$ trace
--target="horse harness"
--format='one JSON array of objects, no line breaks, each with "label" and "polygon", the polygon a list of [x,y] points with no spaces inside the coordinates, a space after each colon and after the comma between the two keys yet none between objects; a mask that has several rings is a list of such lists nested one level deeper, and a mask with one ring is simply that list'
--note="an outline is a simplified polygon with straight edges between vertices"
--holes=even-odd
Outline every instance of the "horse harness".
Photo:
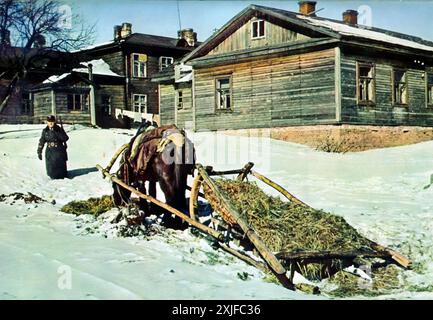
[{"label": "horse harness", "polygon": [[[138,154],[142,151],[143,145],[148,142],[156,139],[160,140],[155,148],[151,148],[151,152],[143,159],[141,167],[137,165],[137,175],[144,175],[147,169],[149,163],[157,153],[162,153],[168,144],[173,143],[178,147],[184,146],[185,140],[185,132],[176,128],[170,128],[157,135],[149,135],[147,130],[139,135],[132,141],[131,141],[129,146],[122,154],[121,170],[123,170],[123,181],[130,186],[130,177],[131,175],[130,170],[134,168],[132,162],[141,156]],[[139,143],[136,143],[137,139]]]}]

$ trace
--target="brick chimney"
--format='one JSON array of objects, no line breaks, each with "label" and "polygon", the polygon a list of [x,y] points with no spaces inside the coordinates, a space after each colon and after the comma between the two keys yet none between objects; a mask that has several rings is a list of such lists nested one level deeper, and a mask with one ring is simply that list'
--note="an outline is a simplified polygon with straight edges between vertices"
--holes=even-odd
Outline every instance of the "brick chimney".
[{"label": "brick chimney", "polygon": [[118,25],[115,25],[113,29],[113,39],[116,40],[120,39],[121,37],[121,32],[122,26]]},{"label": "brick chimney", "polygon": [[343,12],[343,20],[345,23],[353,25],[357,25],[358,23],[358,12],[355,10],[345,10],[347,11]]},{"label": "brick chimney", "polygon": [[299,13],[310,16],[314,17],[316,16],[314,12],[316,11],[316,6],[317,2],[315,1],[300,1],[298,2],[299,6]]},{"label": "brick chimney", "polygon": [[130,23],[125,23],[127,22],[123,23],[122,22],[121,33],[120,31],[121,38],[123,38],[127,37],[132,34],[132,24]]},{"label": "brick chimney", "polygon": [[178,38],[180,39],[184,39],[190,47],[194,47],[196,42],[197,42],[197,33],[193,31],[192,27],[187,29],[183,29],[179,31],[178,32]]}]

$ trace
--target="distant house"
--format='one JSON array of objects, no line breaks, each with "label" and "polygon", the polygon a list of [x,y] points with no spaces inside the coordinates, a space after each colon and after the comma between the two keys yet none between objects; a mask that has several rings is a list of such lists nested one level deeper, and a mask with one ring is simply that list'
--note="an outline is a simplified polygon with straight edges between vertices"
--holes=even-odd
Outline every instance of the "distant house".
[{"label": "distant house", "polygon": [[[174,38],[136,33],[132,33],[132,25],[124,22],[121,26],[114,26],[114,39],[106,43],[86,48],[74,53],[80,61],[96,60],[101,59],[107,64],[112,72],[121,77],[123,82],[120,87],[100,101],[110,101],[110,107],[103,107],[110,112],[111,118],[128,117],[134,121],[140,122],[144,119],[156,119],[159,123],[159,98],[158,85],[150,81],[153,76],[172,64],[177,60],[189,53],[198,45],[196,33],[191,29],[185,29],[178,32],[179,38]],[[96,110],[102,109],[97,105]],[[88,112],[83,108],[84,113]]]},{"label": "distant house", "polygon": [[175,122],[195,130],[205,129],[212,130],[224,129],[267,128],[291,126],[356,124],[371,125],[400,125],[433,126],[433,43],[420,38],[386,30],[358,25],[356,11],[350,10],[344,12],[342,21],[327,19],[316,16],[316,1],[300,1],[299,13],[256,5],[251,5],[237,15],[197,48],[182,59],[182,63],[192,67],[190,81],[179,81],[186,76],[175,70],[181,68],[181,63],[169,74],[160,74],[153,79],[160,84],[161,123]]},{"label": "distant house", "polygon": [[[31,89],[36,85],[38,85],[52,74],[57,74],[72,67],[74,60],[70,54],[62,52],[40,49],[32,49],[25,53],[22,48],[14,47],[3,47],[0,56],[0,123],[33,123],[33,98]],[[20,72],[17,73],[17,67],[13,64],[19,64],[26,57],[32,61],[25,76]],[[7,102],[2,104],[6,100]]]},{"label": "distant house", "polygon": [[[113,115],[112,106],[123,106],[124,91],[123,91],[124,77],[117,74],[110,70],[110,66],[101,59],[86,62],[82,62],[82,67],[73,69],[69,72],[52,76],[45,80],[40,84],[33,87],[30,91],[33,97],[34,117],[34,122],[44,122],[47,115],[52,114],[57,116],[67,123],[84,123],[89,124],[94,122],[97,125],[109,127],[112,126],[122,126],[122,123],[117,121],[110,116]],[[94,119],[92,119],[92,107],[93,109]]]}]

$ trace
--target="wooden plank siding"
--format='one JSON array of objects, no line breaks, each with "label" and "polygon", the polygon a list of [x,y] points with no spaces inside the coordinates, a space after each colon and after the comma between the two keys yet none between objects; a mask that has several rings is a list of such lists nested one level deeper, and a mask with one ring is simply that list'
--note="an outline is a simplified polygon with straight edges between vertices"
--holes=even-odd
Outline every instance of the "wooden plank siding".
[{"label": "wooden plank siding", "polygon": [[[241,63],[209,68],[195,69],[196,129],[208,129],[212,130],[225,129],[234,129],[260,127],[270,127],[322,123],[334,123],[336,118],[335,97],[335,49],[328,49],[315,52],[275,58],[269,58],[265,57],[258,61]],[[231,74],[232,80],[232,88],[233,110],[229,112],[221,112],[215,111],[215,77]]]},{"label": "wooden plank siding", "polygon": [[295,41],[308,39],[309,37],[288,29],[282,27],[265,20],[265,37],[256,39],[251,39],[251,22],[257,20],[257,18],[253,18],[246,23],[207,54],[210,55],[221,54],[239,50],[269,46],[273,45],[293,42]]},{"label": "wooden plank siding", "polygon": [[[175,123],[179,128],[186,129],[193,129],[192,96],[192,90],[191,83],[190,82],[186,83],[180,83],[176,85],[176,89],[182,91],[183,107],[182,109],[176,110],[176,119]],[[173,108],[177,108],[174,105]]]},{"label": "wooden plank siding", "polygon": [[175,90],[173,84],[159,84],[160,104],[161,106],[160,111],[160,120],[162,125],[169,124],[173,124],[175,121],[175,108],[174,110],[175,102]]},{"label": "wooden plank siding", "polygon": [[[342,54],[341,63],[342,75],[341,73],[342,91],[342,122],[350,124],[394,125],[406,125],[429,126],[433,125],[433,108],[426,108],[426,101],[425,74],[424,70],[416,69],[410,65],[404,66],[401,61],[397,61],[349,54]],[[356,62],[362,62],[366,61],[374,63],[375,67],[375,85],[376,101],[375,105],[369,106],[358,105],[357,100]],[[394,105],[392,95],[392,73],[394,67],[407,69],[408,101],[407,106]]]}]

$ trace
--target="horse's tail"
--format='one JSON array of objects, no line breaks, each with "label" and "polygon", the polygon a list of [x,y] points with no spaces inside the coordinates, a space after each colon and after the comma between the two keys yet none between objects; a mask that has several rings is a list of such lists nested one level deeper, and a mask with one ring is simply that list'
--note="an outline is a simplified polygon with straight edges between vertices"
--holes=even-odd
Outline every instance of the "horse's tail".
[{"label": "horse's tail", "polygon": [[184,195],[186,188],[188,174],[192,174],[193,169],[195,164],[195,154],[193,145],[191,141],[185,137],[184,144],[181,146],[175,148],[175,159],[174,174],[176,189]]},{"label": "horse's tail", "polygon": [[179,192],[183,192],[183,189],[186,188],[186,182],[187,174],[185,174],[184,156],[184,146],[178,147],[176,145],[175,149],[174,168],[174,181],[176,188]]}]

